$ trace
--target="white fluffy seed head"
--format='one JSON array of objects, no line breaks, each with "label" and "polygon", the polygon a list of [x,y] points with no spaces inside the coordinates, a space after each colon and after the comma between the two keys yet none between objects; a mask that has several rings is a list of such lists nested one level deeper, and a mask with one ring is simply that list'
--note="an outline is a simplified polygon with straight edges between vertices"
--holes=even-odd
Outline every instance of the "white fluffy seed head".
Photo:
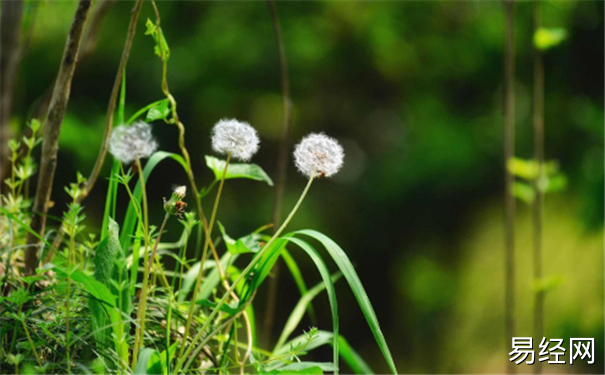
[{"label": "white fluffy seed head", "polygon": [[344,153],[343,149],[337,140],[322,133],[312,133],[303,138],[301,142],[295,147],[294,156],[295,164],[300,172],[309,177],[315,172],[315,177],[331,176],[338,172],[343,165]]},{"label": "white fluffy seed head", "polygon": [[138,158],[147,158],[156,151],[158,145],[152,134],[150,125],[142,121],[138,121],[130,125],[123,124],[113,129],[109,143],[109,151],[113,156],[124,164],[128,164],[134,161]]},{"label": "white fluffy seed head", "polygon": [[260,141],[256,130],[249,124],[245,122],[241,122],[234,119],[221,119],[214,127],[212,131],[212,147],[217,153],[227,154],[231,153],[232,157],[239,159],[243,161],[248,161],[258,150]]}]

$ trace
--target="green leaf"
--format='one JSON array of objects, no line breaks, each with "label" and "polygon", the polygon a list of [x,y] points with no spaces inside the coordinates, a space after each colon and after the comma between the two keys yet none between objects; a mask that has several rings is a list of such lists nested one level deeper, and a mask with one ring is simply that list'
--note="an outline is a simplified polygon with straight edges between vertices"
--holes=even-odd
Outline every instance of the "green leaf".
[{"label": "green leaf", "polygon": [[136,375],[149,374],[163,374],[162,369],[161,363],[161,359],[160,355],[157,350],[149,348],[143,348],[139,351],[139,355],[136,367],[132,373]]},{"label": "green leaf", "polygon": [[228,250],[231,254],[254,253],[259,251],[261,247],[258,241],[262,238],[262,235],[254,233],[247,235],[236,240],[227,235],[225,231],[224,226],[219,222],[217,222],[218,226]]},{"label": "green leaf", "polygon": [[[339,273],[328,279],[328,283],[323,281],[315,286],[302,296],[291,313],[284,327],[276,345],[273,351],[274,354],[279,351],[289,337],[299,324],[303,317],[306,309],[310,302],[329,285],[334,298],[334,302],[336,303],[335,299],[334,282],[343,274]],[[333,316],[338,316],[337,311],[333,311]],[[336,362],[334,366],[338,366]]]},{"label": "green leaf", "polygon": [[534,189],[530,184],[523,182],[515,181],[513,187],[513,195],[525,203],[530,204],[534,201],[535,197],[535,193]]},{"label": "green leaf", "polygon": [[332,363],[314,362],[296,362],[279,368],[279,369],[269,372],[269,374],[323,374],[323,371],[332,371],[337,372],[337,370]]},{"label": "green leaf", "polygon": [[155,54],[163,60],[166,61],[170,58],[170,50],[167,43],[163,33],[160,27],[159,27],[153,22],[149,19],[147,19],[146,24],[147,29],[144,35],[151,35],[156,43],[154,50]]},{"label": "green leaf", "polygon": [[566,176],[562,174],[559,174],[548,178],[545,189],[543,190],[546,192],[559,192],[565,190],[567,186],[568,181]]},{"label": "green leaf", "polygon": [[538,164],[533,160],[526,160],[519,158],[511,158],[507,163],[507,168],[509,172],[516,176],[524,179],[529,181],[535,179],[538,175],[539,171]]},{"label": "green leaf", "polygon": [[[256,164],[242,163],[229,163],[225,177],[227,179],[244,178],[266,182],[269,186],[273,186],[273,183],[271,179],[261,167]],[[221,180],[225,166],[225,161],[208,155],[206,155],[205,158],[207,166],[214,172],[216,180]]]},{"label": "green leaf", "polygon": [[539,28],[534,34],[534,44],[538,49],[542,50],[546,50],[556,46],[567,38],[567,31],[563,28]]},{"label": "green leaf", "polygon": [[366,319],[389,367],[394,374],[398,373],[390,351],[383,334],[373,308],[362,284],[345,252],[331,239],[319,232],[312,230],[302,230],[293,233],[309,236],[321,242],[332,257],[349,284]]},{"label": "green leaf", "polygon": [[[238,308],[238,303],[234,303],[236,304],[234,305],[223,304],[220,309],[222,311],[227,313],[232,316],[234,316],[242,309]],[[212,309],[216,308],[217,304],[216,302],[213,302],[207,299],[201,299],[203,300],[197,299],[196,304],[212,308]]]},{"label": "green leaf", "polygon": [[343,360],[351,369],[355,374],[374,374],[374,372],[357,352],[354,350],[343,336],[340,336],[338,341],[339,345],[340,355]]},{"label": "green leaf", "polygon": [[84,289],[94,297],[99,300],[112,307],[116,307],[116,298],[105,285],[94,279],[94,277],[87,275],[82,270],[76,270],[70,273],[66,270],[57,266],[52,266],[52,269],[59,275],[63,277],[68,277],[74,281],[80,283]]},{"label": "green leaf", "polygon": [[156,105],[150,108],[148,112],[146,117],[146,121],[149,122],[157,120],[164,120],[170,115],[171,111],[169,107],[169,99],[164,99],[156,103]]}]

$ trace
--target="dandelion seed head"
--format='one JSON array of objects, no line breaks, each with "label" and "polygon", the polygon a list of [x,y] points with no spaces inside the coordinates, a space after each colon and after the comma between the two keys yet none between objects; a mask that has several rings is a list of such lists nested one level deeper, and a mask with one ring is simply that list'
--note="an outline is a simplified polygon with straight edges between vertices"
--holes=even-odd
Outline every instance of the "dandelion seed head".
[{"label": "dandelion seed head", "polygon": [[249,124],[245,122],[241,122],[234,119],[221,119],[214,127],[212,131],[212,146],[215,151],[222,154],[226,154],[231,153],[232,157],[239,159],[243,161],[248,161],[258,150],[260,141],[256,130]]},{"label": "dandelion seed head", "polygon": [[296,166],[300,172],[309,177],[314,173],[317,176],[324,176],[328,177],[333,175],[339,171],[343,164],[344,152],[342,147],[337,140],[322,133],[312,133],[303,138],[299,144],[295,147],[294,156]]},{"label": "dandelion seed head", "polygon": [[123,124],[113,129],[109,143],[109,151],[113,156],[124,164],[128,164],[134,161],[138,158],[147,158],[156,151],[158,145],[152,134],[150,125],[142,121],[138,121],[130,125]]}]

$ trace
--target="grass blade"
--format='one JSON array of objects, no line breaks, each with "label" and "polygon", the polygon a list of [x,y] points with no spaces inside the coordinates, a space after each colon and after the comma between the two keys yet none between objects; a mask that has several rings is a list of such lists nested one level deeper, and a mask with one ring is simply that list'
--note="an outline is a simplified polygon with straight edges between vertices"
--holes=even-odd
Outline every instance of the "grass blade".
[{"label": "grass blade", "polygon": [[368,296],[352,264],[342,249],[332,240],[323,234],[313,230],[302,230],[293,233],[309,236],[319,241],[326,248],[345,277],[350,286],[367,321],[389,367],[394,374],[397,374],[397,370],[391,354]]}]

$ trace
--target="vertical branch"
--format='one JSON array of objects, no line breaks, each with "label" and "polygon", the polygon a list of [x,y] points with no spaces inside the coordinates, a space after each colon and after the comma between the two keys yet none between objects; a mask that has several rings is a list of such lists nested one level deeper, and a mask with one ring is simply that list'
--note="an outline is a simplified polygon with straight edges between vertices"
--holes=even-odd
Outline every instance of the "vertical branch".
[{"label": "vertical branch", "polygon": [[[78,54],[82,38],[84,26],[86,22],[92,0],[79,0],[76,11],[66,42],[48,113],[44,125],[42,150],[37,189],[34,202],[31,229],[43,237],[44,235],[47,214],[57,160],[58,144],[61,127],[70,97],[71,83],[77,62]],[[37,237],[28,232],[27,241],[28,246],[25,251],[25,274],[34,274],[37,262],[37,252],[39,241]]]},{"label": "vertical branch", "polygon": [[[515,99],[514,86],[515,64],[514,25],[514,0],[504,0],[505,14],[505,29],[506,37],[504,63],[504,156],[505,190],[505,251],[506,255],[505,268],[505,319],[506,347],[510,347],[515,330],[514,312],[515,262],[514,226],[515,212],[515,200],[513,192],[514,177],[507,167],[507,162],[514,157],[515,117]],[[509,361],[508,368],[509,373],[515,373],[514,364]]]},{"label": "vertical branch", "polygon": [[1,5],[0,46],[0,158],[0,190],[10,168],[9,157],[8,141],[11,137],[10,119],[12,110],[12,103],[15,79],[21,55],[20,35],[23,10],[23,0],[16,1],[3,1]]},{"label": "vertical branch", "polygon": [[[87,180],[85,188],[80,196],[75,201],[80,204],[82,200],[86,198],[93,188],[97,180],[107,154],[109,139],[113,126],[113,120],[118,97],[125,68],[127,64],[134,37],[136,33],[136,26],[142,6],[142,0],[137,0],[131,12],[131,18],[124,47],[114,83],[110,96],[106,117],[105,129],[99,154],[90,175]],[[58,248],[62,240],[61,234],[62,230],[60,229],[53,243],[53,248]],[[52,261],[55,253],[50,248],[45,260],[46,263]],[[106,0],[105,4],[110,2]]]},{"label": "vertical branch", "polygon": [[[542,52],[534,44],[534,107],[533,120],[534,142],[534,157],[538,167],[538,174],[533,182],[535,194],[532,210],[533,218],[533,250],[534,272],[534,284],[538,286],[542,278],[543,268],[542,262],[543,230],[543,204],[544,194],[540,185],[543,175],[544,149],[544,72],[543,67]],[[540,287],[535,293],[534,310],[534,337],[539,341],[543,336],[544,292]],[[534,34],[541,26],[541,1],[537,0],[533,2]],[[539,360],[534,368],[535,373],[541,373],[540,363]]]},{"label": "vertical branch", "polygon": [[[274,226],[274,230],[279,227],[281,219],[281,212],[282,200],[285,186],[288,156],[288,148],[290,135],[291,121],[291,106],[290,87],[287,60],[274,0],[268,0],[268,5],[270,10],[276,41],[279,60],[281,82],[281,86],[283,101],[283,127],[282,136],[279,148],[277,167],[277,182],[274,200],[272,219]],[[266,335],[266,340],[270,341],[273,326],[275,311],[277,290],[279,279],[280,263],[278,262],[274,265],[273,277],[270,281],[268,298],[264,324]]]}]

